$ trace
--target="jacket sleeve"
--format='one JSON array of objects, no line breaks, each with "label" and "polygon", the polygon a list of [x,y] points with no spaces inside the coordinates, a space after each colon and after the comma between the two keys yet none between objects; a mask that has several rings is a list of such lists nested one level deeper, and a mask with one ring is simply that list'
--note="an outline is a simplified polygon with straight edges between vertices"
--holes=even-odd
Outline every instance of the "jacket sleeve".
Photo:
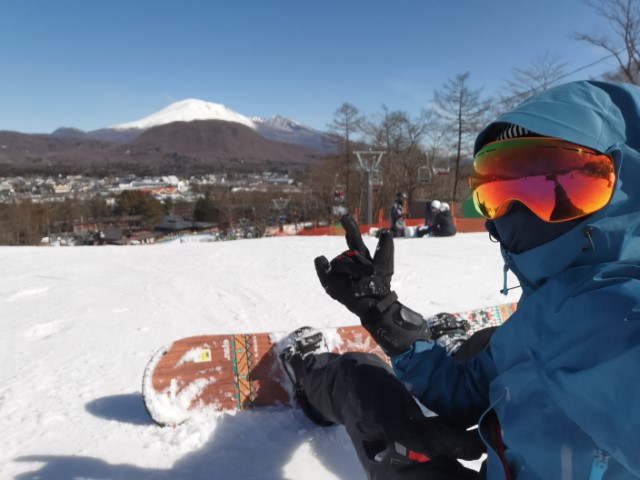
[{"label": "jacket sleeve", "polygon": [[418,341],[408,351],[392,358],[392,364],[397,377],[406,384],[423,405],[449,421],[468,427],[476,424],[482,413],[489,407],[489,386],[496,375],[496,370],[489,346],[470,361],[462,363],[457,362],[447,354],[445,349],[432,342]]}]

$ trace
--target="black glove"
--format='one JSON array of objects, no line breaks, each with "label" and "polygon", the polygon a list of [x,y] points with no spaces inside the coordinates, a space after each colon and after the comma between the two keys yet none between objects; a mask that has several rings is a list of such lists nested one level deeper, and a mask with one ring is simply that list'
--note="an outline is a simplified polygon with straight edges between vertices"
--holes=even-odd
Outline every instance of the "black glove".
[{"label": "black glove", "polygon": [[469,336],[470,325],[468,321],[448,313],[439,313],[428,318],[427,320],[432,336],[436,343],[446,349],[448,354],[454,354],[460,347],[464,343],[468,340]]},{"label": "black glove", "polygon": [[[479,458],[486,450],[476,430],[468,431],[459,427],[449,426],[438,417],[427,417],[420,419],[414,419],[409,430],[406,423],[402,423],[401,429],[395,430],[386,424],[384,430],[377,426],[360,425],[364,439],[363,446],[368,458],[374,461],[367,464],[367,471],[385,473],[392,469],[402,473],[402,478],[413,479],[445,480],[478,479],[478,473],[462,466],[456,459],[473,460]],[[386,478],[382,474],[379,478]]]},{"label": "black glove", "polygon": [[405,351],[417,340],[430,340],[431,336],[427,323],[421,315],[398,302],[396,293],[391,291],[390,283],[394,268],[393,257],[393,237],[389,231],[382,231],[373,259],[363,241],[358,226],[351,216],[345,215],[340,220],[345,230],[345,237],[349,249],[336,257],[330,262],[323,256],[315,258],[315,266],[321,284],[330,296],[344,305],[360,318],[361,323],[387,355],[396,355]]}]

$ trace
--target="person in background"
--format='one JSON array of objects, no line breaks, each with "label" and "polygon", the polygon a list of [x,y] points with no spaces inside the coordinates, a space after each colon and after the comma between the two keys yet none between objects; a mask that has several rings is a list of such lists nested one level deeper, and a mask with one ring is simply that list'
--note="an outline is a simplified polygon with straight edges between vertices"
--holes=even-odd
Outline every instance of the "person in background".
[{"label": "person in background", "polygon": [[427,233],[428,235],[438,237],[445,237],[454,236],[457,232],[454,220],[448,203],[442,202],[439,210],[436,215],[432,225]]},{"label": "person in background", "polygon": [[404,203],[406,199],[406,194],[402,192],[398,192],[396,195],[390,211],[390,229],[394,237],[405,237],[405,216]]},{"label": "person in background", "polygon": [[426,202],[425,207],[425,220],[424,227],[430,227],[433,223],[437,211],[439,211],[440,204],[440,200],[432,200]]},{"label": "person in background", "polygon": [[433,213],[433,221],[428,225],[418,228],[417,233],[418,237],[428,236],[443,237],[454,236],[456,233],[456,228],[454,220],[451,213],[449,203],[433,200],[430,208]]},{"label": "person in background", "polygon": [[[445,461],[452,455],[451,442],[459,442],[458,458],[469,452],[467,438],[456,437],[438,423],[423,422],[400,404],[378,405],[368,383],[332,383],[349,368],[299,370],[295,376],[298,392],[312,407],[330,405],[357,416],[348,406],[368,399],[390,417],[377,426],[365,424],[367,431],[379,432],[375,443],[356,446],[388,468],[388,478],[522,480],[547,479],[640,480],[640,212],[640,86],[598,81],[579,81],[556,86],[531,97],[486,127],[476,139],[470,185],[475,208],[487,219],[485,227],[498,243],[507,269],[513,270],[522,290],[516,311],[508,321],[490,333],[486,347],[462,363],[436,340],[430,327],[434,317],[426,318],[401,303],[391,287],[393,268],[393,236],[383,233],[372,258],[356,226],[346,229],[348,250],[329,261],[324,257],[315,258],[316,272],[326,293],[353,313],[390,358],[396,380],[402,384],[446,426],[471,427],[475,424],[488,453],[480,472],[470,472]],[[392,418],[407,414],[416,418],[416,426]],[[358,426],[358,418],[336,418]],[[402,460],[415,464],[399,472]],[[303,350],[297,343],[292,358]],[[422,478],[411,474],[422,468]],[[438,282],[438,272],[428,272]]]},{"label": "person in background", "polygon": [[427,201],[426,203],[425,224],[417,228],[416,233],[419,238],[421,238],[428,235],[429,231],[432,226],[437,214],[440,210],[441,202],[436,199],[435,200]]}]

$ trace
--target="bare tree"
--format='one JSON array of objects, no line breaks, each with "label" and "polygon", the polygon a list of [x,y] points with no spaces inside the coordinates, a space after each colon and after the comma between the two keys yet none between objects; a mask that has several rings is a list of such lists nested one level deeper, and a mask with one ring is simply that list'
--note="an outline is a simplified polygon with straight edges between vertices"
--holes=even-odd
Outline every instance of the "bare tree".
[{"label": "bare tree", "polygon": [[424,150],[422,147],[422,143],[431,125],[431,118],[425,110],[422,110],[416,118],[411,118],[405,113],[401,111],[399,116],[401,131],[403,132],[404,144],[401,152],[398,156],[398,163],[402,170],[403,190],[407,191],[411,199],[417,184],[418,170],[424,161]]},{"label": "bare tree", "polygon": [[433,113],[423,110],[416,117],[412,117],[406,112],[399,110],[393,112],[383,105],[378,124],[369,120],[366,131],[369,143],[385,153],[382,159],[383,169],[383,179],[382,194],[378,196],[377,208],[383,208],[382,201],[387,202],[392,198],[395,192],[402,191],[408,193],[410,200],[417,186],[418,168],[425,164],[424,140],[436,123]]},{"label": "bare tree", "polygon": [[333,217],[333,209],[336,204],[337,186],[337,171],[341,162],[339,157],[329,156],[323,162],[309,170],[304,177],[305,183],[309,185],[318,204],[318,209],[320,210],[322,219],[336,220]]},{"label": "bare tree", "polygon": [[362,130],[364,123],[364,119],[357,108],[350,103],[344,102],[334,113],[333,121],[328,125],[329,132],[336,135],[342,140],[343,152],[345,160],[344,166],[345,170],[346,188],[345,195],[348,206],[349,204],[349,175],[352,163],[351,159],[353,135]]},{"label": "bare tree", "polygon": [[640,0],[584,0],[586,4],[595,10],[597,14],[607,20],[614,35],[613,39],[604,34],[575,33],[574,37],[578,40],[587,42],[603,49],[618,62],[619,70],[606,76],[610,80],[617,80],[640,85]]},{"label": "bare tree", "polygon": [[560,62],[558,57],[551,55],[548,51],[543,55],[536,57],[531,65],[527,68],[516,68],[512,69],[512,78],[506,81],[506,95],[502,95],[497,103],[499,109],[498,114],[504,112],[512,110],[517,105],[531,96],[549,88],[560,81],[565,75],[564,70],[568,63],[564,62]]},{"label": "bare tree", "polygon": [[441,89],[434,92],[434,100],[437,114],[445,125],[449,127],[454,137],[453,146],[456,152],[455,159],[454,183],[451,198],[452,202],[456,200],[461,158],[463,151],[470,151],[472,143],[481,126],[486,123],[486,117],[491,105],[490,100],[484,100],[481,96],[482,89],[472,90],[468,87],[469,71],[448,80]]}]

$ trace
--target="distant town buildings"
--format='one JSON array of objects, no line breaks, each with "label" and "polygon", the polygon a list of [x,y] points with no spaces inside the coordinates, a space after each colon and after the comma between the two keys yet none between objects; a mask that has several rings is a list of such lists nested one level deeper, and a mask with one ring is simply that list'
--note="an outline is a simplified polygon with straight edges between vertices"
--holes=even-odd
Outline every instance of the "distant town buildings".
[{"label": "distant town buildings", "polygon": [[[298,193],[309,189],[295,185],[294,180],[287,175],[264,172],[259,174],[210,174],[180,178],[174,175],[151,177],[130,176],[115,178],[102,178],[77,175],[10,177],[0,178],[0,206],[30,201],[34,203],[61,202],[68,200],[87,200],[102,198],[108,206],[115,206],[117,197],[123,192],[138,191],[151,195],[160,201],[170,200],[174,201],[195,202],[204,196],[203,192],[207,186],[222,187],[232,192],[276,192],[280,195],[290,192]],[[166,216],[155,226],[145,225],[141,216],[117,216],[95,219],[77,219],[69,223],[63,233],[50,235],[41,239],[42,245],[124,245],[153,243],[170,240],[179,236],[194,237],[189,241],[215,241],[220,239],[253,238],[260,236],[282,234],[285,230],[277,225],[259,228],[255,225],[251,225],[244,219],[224,232],[220,232],[217,225],[194,221],[173,215]],[[295,225],[289,235],[303,227]]]},{"label": "distant town buildings", "polygon": [[153,177],[97,178],[78,175],[69,176],[23,177],[0,178],[0,203],[28,200],[35,202],[50,202],[63,201],[67,198],[80,199],[87,199],[99,196],[108,197],[117,195],[125,191],[142,191],[148,193],[161,200],[167,199],[193,201],[200,197],[191,188],[195,186],[224,186],[233,191],[241,190],[246,191],[266,189],[271,186],[293,186],[294,182],[289,176],[265,172],[260,174],[235,175],[231,177],[224,174],[214,174],[194,176],[184,180],[173,175]]}]

